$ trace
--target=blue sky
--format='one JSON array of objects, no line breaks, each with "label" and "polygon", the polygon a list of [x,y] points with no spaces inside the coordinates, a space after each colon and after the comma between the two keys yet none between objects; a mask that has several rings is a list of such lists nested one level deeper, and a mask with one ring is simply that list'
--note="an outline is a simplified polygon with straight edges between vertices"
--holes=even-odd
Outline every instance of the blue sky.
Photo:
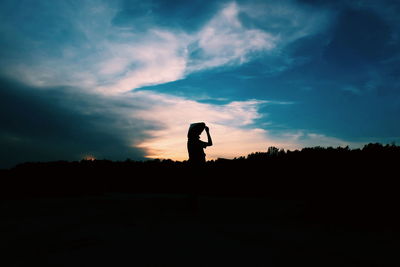
[{"label": "blue sky", "polygon": [[23,161],[74,160],[89,156],[116,160],[154,158],[186,159],[186,131],[191,122],[203,121],[210,125],[215,145],[206,150],[207,158],[243,156],[256,151],[264,151],[270,146],[294,149],[310,146],[342,146],[359,147],[368,142],[400,142],[400,125],[397,118],[400,113],[400,25],[398,1],[295,1],[176,1],[36,0],[3,0],[0,4],[0,143],[3,149],[0,153],[0,167],[8,167]]}]

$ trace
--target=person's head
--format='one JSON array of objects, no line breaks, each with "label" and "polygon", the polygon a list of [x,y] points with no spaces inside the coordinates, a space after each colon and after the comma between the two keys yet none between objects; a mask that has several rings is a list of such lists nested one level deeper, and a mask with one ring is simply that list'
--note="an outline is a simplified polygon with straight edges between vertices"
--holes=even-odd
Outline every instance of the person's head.
[{"label": "person's head", "polygon": [[206,126],[204,122],[201,122],[197,123],[192,123],[189,128],[188,133],[188,138],[198,138],[205,128],[205,126]]}]

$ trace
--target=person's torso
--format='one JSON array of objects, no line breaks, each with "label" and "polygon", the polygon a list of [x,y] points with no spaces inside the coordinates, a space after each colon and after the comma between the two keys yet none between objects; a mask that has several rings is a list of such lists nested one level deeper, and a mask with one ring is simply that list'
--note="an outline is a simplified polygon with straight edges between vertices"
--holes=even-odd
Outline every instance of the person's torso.
[{"label": "person's torso", "polygon": [[189,158],[202,158],[205,156],[204,149],[204,142],[198,139],[189,139],[187,145],[188,146]]}]

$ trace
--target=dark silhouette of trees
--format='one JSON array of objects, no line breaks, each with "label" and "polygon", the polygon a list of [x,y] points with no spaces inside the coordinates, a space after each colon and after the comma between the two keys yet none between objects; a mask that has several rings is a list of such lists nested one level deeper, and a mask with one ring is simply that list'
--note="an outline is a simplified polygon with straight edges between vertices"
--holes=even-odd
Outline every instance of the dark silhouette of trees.
[{"label": "dark silhouette of trees", "polygon": [[206,194],[223,196],[252,197],[260,197],[272,199],[296,199],[306,203],[303,214],[306,217],[342,222],[354,222],[359,224],[396,225],[400,222],[396,212],[400,199],[397,188],[398,172],[397,164],[400,157],[400,147],[394,144],[386,145],[370,143],[359,149],[351,149],[347,147],[311,147],[293,151],[269,147],[266,152],[257,152],[233,159],[220,159],[208,161],[201,169],[195,169],[186,161],[161,160],[135,161],[129,159],[121,162],[102,160],[68,162],[64,161],[50,162],[23,163],[9,170],[1,170],[0,190],[1,198],[9,198],[52,197],[78,195],[101,194],[108,192],[147,193],[171,193]]}]

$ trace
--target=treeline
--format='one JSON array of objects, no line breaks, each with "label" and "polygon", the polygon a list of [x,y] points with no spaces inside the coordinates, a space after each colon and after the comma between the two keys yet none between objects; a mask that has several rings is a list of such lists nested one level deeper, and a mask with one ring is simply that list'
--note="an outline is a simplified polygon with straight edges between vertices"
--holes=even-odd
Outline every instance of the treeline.
[{"label": "treeline", "polygon": [[209,160],[204,166],[192,166],[186,161],[159,160],[135,161],[129,160],[116,162],[108,160],[94,160],[23,163],[9,170],[4,171],[1,180],[3,193],[19,190],[27,195],[34,194],[100,193],[110,191],[145,192],[190,192],[220,194],[257,194],[295,196],[310,191],[312,187],[317,187],[316,191],[330,190],[334,188],[343,193],[349,190],[355,190],[359,191],[364,187],[389,190],[395,190],[387,186],[397,181],[398,165],[400,158],[400,147],[395,145],[368,144],[361,149],[351,149],[347,147],[328,148],[320,147],[305,148],[301,150],[291,151],[271,147],[265,152],[252,153],[246,157],[241,157],[230,160],[226,159]]},{"label": "treeline", "polygon": [[99,195],[109,192],[188,194],[245,197],[259,197],[277,200],[282,199],[290,199],[306,203],[308,216],[322,218],[326,217],[330,220],[355,220],[361,223],[400,223],[397,214],[400,197],[398,190],[400,147],[395,145],[369,144],[360,149],[351,149],[347,147],[328,148],[318,147],[306,148],[294,151],[287,151],[273,147],[264,152],[259,152],[230,160],[222,159],[209,161],[203,166],[192,166],[186,161],[159,160],[137,161],[128,160],[117,162],[102,160],[67,162],[24,163],[2,173],[0,194],[2,198],[17,198],[69,196],[94,194]]}]

